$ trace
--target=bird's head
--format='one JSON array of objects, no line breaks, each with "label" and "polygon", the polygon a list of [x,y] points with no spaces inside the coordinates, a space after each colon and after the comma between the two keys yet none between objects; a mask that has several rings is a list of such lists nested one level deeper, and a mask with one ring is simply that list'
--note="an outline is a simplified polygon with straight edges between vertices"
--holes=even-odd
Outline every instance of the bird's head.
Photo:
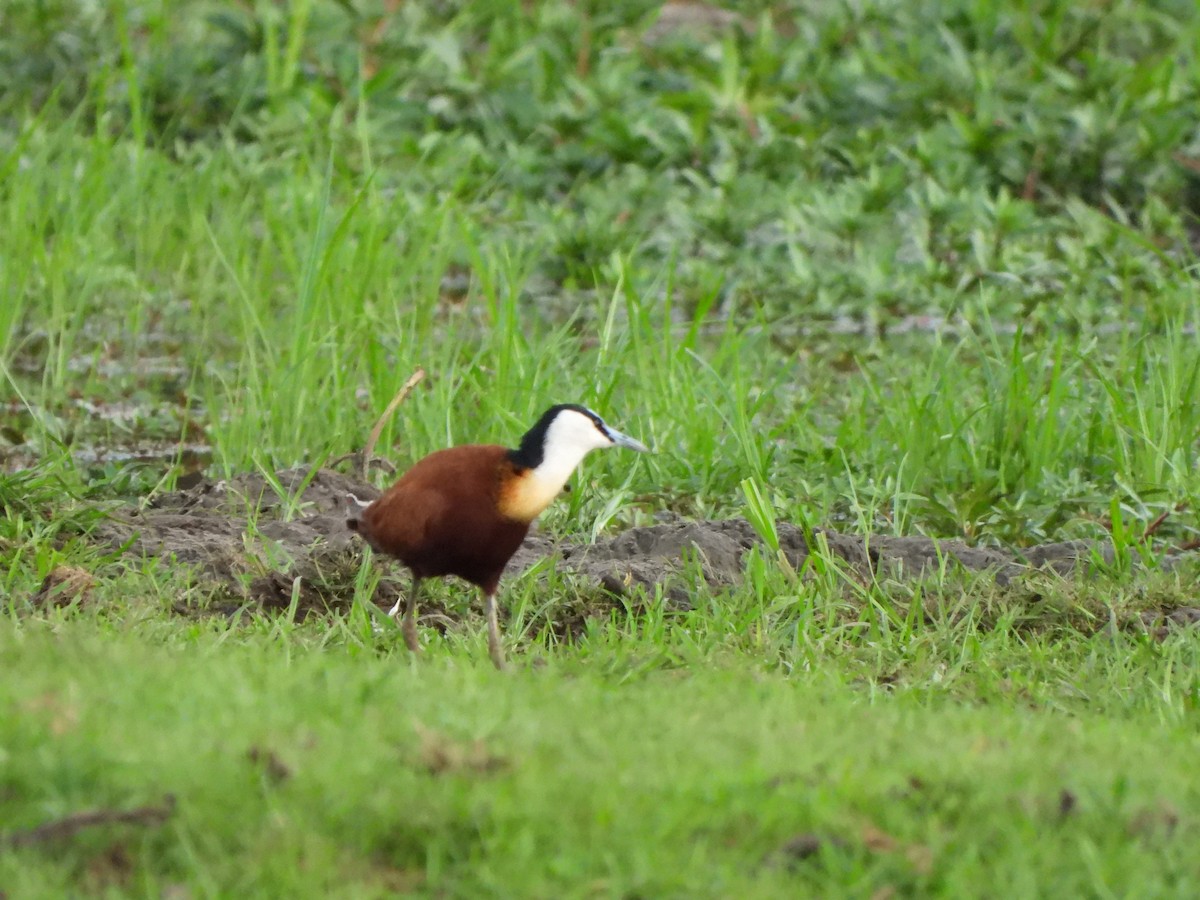
[{"label": "bird's head", "polygon": [[582,406],[565,404],[551,407],[523,437],[518,448],[508,452],[508,459],[516,468],[516,476],[501,489],[500,506],[503,513],[511,519],[531,522],[564,490],[568,479],[585,456],[593,450],[620,445],[640,452],[650,452],[645,445],[607,425],[597,414]]},{"label": "bird's head", "polygon": [[651,452],[644,444],[608,425],[599,415],[583,406],[572,404],[561,404],[549,408],[523,437],[519,446],[511,455],[513,461],[525,468],[536,470],[545,467],[556,470],[565,468],[569,474],[585,455],[593,450],[616,446],[623,447],[640,452]]}]

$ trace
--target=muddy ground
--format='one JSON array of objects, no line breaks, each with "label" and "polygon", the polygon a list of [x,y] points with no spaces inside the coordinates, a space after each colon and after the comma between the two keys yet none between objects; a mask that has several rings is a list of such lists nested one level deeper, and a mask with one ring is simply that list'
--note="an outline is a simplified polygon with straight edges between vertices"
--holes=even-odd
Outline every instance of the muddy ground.
[{"label": "muddy ground", "polygon": [[[196,568],[201,582],[211,586],[212,609],[232,611],[251,603],[270,610],[289,607],[298,581],[300,615],[349,605],[363,550],[360,539],[346,528],[349,493],[368,501],[380,492],[362,481],[328,469],[299,468],[278,473],[276,480],[290,500],[286,500],[258,473],[247,473],[226,481],[204,479],[185,490],[158,496],[144,509],[129,508],[105,523],[93,535],[104,547],[137,557],[165,557]],[[696,561],[709,588],[735,585],[742,578],[745,553],[762,542],[746,519],[677,521],[632,529],[588,546],[532,533],[510,563],[506,574],[522,571],[551,556],[558,572],[572,575],[578,596],[588,597],[603,610],[630,598],[653,597],[659,586],[669,607],[683,611],[691,607],[695,578],[680,573],[687,561]],[[970,546],[960,541],[913,537],[859,536],[817,529],[829,549],[857,577],[915,578],[946,563],[968,572],[984,572],[1001,588],[1018,588],[1031,573],[1050,572],[1064,578],[1087,577],[1099,560],[1112,561],[1112,546],[1104,542],[1073,541],[1046,544],[1014,552]],[[791,565],[799,571],[810,550],[800,528],[780,522],[781,549]],[[388,573],[375,592],[375,603],[388,608],[408,585],[398,565],[386,563]],[[1178,609],[1146,625],[1189,624],[1200,621],[1200,609]],[[426,610],[433,624],[445,619],[446,610]],[[1170,555],[1164,565],[1171,568],[1190,554]]]}]

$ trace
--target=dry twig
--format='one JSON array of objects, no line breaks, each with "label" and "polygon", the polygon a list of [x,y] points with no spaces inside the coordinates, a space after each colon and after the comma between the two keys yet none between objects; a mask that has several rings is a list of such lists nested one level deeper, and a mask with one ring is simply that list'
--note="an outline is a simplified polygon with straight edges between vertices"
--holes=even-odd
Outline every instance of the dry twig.
[{"label": "dry twig", "polygon": [[70,837],[87,828],[112,824],[161,825],[174,814],[176,800],[172,794],[166,794],[161,805],[147,805],[126,810],[112,809],[101,809],[76,812],[28,830],[12,832],[0,837],[0,844],[12,847],[22,847]]},{"label": "dry twig", "polygon": [[1155,533],[1156,533],[1172,512],[1181,512],[1186,508],[1186,504],[1181,502],[1172,509],[1165,510],[1151,522],[1146,527],[1141,539],[1143,542],[1149,539]]},{"label": "dry twig", "polygon": [[368,472],[369,464],[373,456],[374,450],[380,435],[387,422],[416,385],[424,379],[426,374],[423,368],[418,367],[400,389],[375,424],[363,449],[362,474],[365,481]]},{"label": "dry twig", "polygon": [[424,368],[418,367],[400,389],[386,408],[375,424],[362,451],[342,455],[326,464],[331,468],[349,460],[355,460],[359,463],[362,479],[366,481],[373,458],[374,449],[384,427],[395,411],[416,385],[424,379],[426,374]]}]

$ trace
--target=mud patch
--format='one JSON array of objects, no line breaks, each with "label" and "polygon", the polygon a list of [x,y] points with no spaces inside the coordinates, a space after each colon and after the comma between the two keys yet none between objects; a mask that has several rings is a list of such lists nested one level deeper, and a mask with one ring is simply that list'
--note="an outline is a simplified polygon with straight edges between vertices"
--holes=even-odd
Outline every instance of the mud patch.
[{"label": "mud patch", "polygon": [[[101,544],[136,558],[163,558],[195,569],[200,580],[235,601],[254,601],[266,608],[287,608],[296,597],[301,617],[316,608],[331,608],[348,603],[362,546],[345,525],[349,492],[366,501],[379,496],[379,490],[330,470],[299,469],[281,471],[271,481],[258,473],[245,473],[229,480],[203,479],[188,489],[154,498],[144,510],[133,509],[106,522],[93,533]],[[376,602],[394,602],[398,592],[393,585],[384,583],[377,592]]]},{"label": "mud patch", "polygon": [[[348,607],[363,551],[362,542],[345,527],[350,493],[367,502],[380,494],[376,488],[333,470],[298,468],[277,473],[272,479],[250,472],[228,480],[204,479],[187,489],[155,498],[142,509],[132,509],[106,522],[93,533],[98,543],[136,557],[162,558],[195,568],[200,578],[238,604],[256,603],[267,609],[286,608],[295,602],[298,614]],[[557,572],[570,575],[581,594],[621,599],[661,596],[670,609],[689,610],[697,591],[733,587],[742,580],[747,552],[763,543],[747,520],[681,521],[635,528],[590,545],[554,540],[542,534],[532,533],[508,566],[509,576],[550,558]],[[916,537],[858,536],[816,528],[811,539],[830,560],[845,567],[849,577],[911,579],[947,568],[986,574],[1003,588],[1038,570],[1069,578],[1113,559],[1113,547],[1105,542],[1071,541],[1046,544],[1016,553],[970,546],[960,541]],[[795,570],[801,571],[812,549],[801,528],[779,523],[780,551]],[[407,584],[402,578],[382,580],[373,599],[379,606],[390,607]],[[1190,614],[1168,619],[1172,626],[1192,623]],[[694,583],[698,571],[703,584]]]}]

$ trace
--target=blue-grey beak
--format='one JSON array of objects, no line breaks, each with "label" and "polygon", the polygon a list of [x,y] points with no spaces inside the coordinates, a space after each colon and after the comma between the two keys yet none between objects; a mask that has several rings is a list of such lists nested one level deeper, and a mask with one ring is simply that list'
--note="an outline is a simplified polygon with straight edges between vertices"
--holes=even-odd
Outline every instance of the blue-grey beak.
[{"label": "blue-grey beak", "polygon": [[614,445],[631,449],[635,451],[647,453],[653,452],[648,447],[637,440],[614,429],[609,426],[605,425],[605,434],[613,441]]}]

